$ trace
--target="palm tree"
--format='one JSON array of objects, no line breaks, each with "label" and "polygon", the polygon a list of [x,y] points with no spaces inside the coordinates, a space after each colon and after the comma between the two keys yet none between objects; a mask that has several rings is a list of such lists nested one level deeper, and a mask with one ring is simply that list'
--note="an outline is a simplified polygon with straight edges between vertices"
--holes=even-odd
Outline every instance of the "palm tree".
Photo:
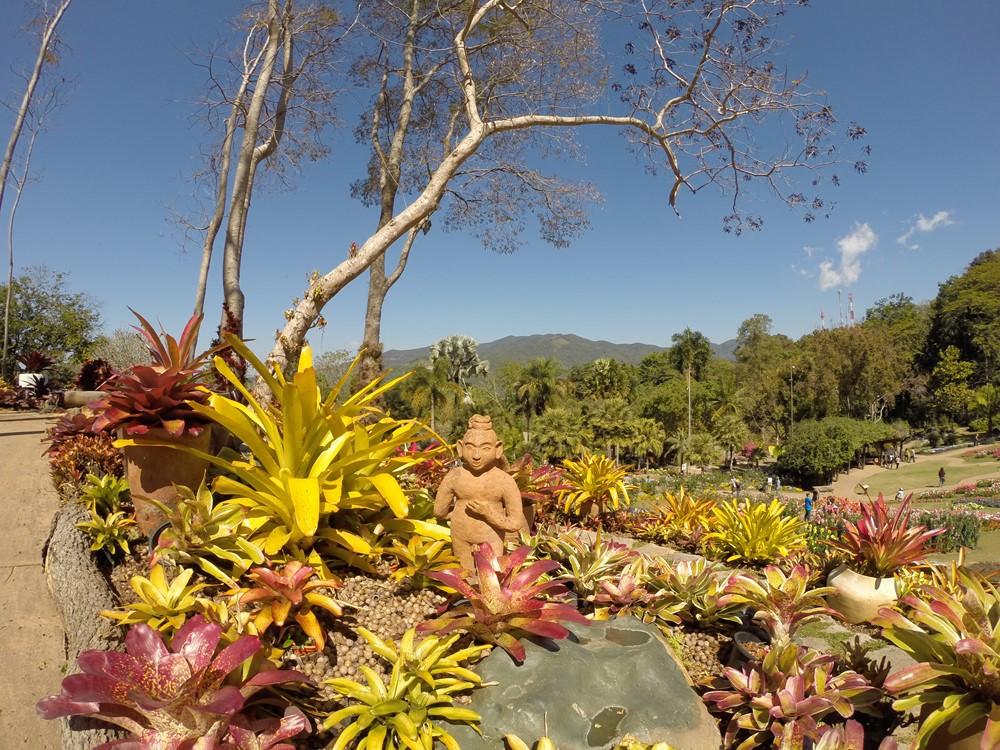
[{"label": "palm tree", "polygon": [[677,369],[686,375],[688,403],[687,407],[688,417],[687,434],[690,439],[691,433],[691,380],[693,376],[699,379],[712,354],[711,343],[702,333],[686,328],[682,333],[672,335],[673,345],[670,350],[671,356]]},{"label": "palm tree", "polygon": [[436,431],[436,410],[445,408],[456,401],[464,395],[464,390],[460,385],[452,381],[450,377],[450,363],[445,358],[437,358],[430,367],[421,367],[415,370],[410,380],[411,403],[416,413],[429,405],[430,415],[430,426],[432,431]]},{"label": "palm tree", "polygon": [[536,421],[536,432],[532,445],[539,457],[550,461],[580,454],[591,437],[579,412],[573,409],[564,407],[548,408]]},{"label": "palm tree", "polygon": [[629,444],[631,438],[634,431],[632,425],[636,417],[628,401],[622,398],[610,398],[592,402],[587,406],[586,423],[593,433],[595,439],[605,450],[609,456],[613,446],[616,465],[618,458],[618,452],[621,445]]},{"label": "palm tree", "polygon": [[732,413],[726,413],[715,420],[713,427],[713,434],[715,439],[727,452],[727,461],[729,470],[732,471],[736,451],[745,443],[748,436],[748,430],[743,420]]},{"label": "palm tree", "polygon": [[678,467],[682,467],[686,456],[688,454],[691,440],[680,428],[666,439],[665,443],[666,453],[675,455]]},{"label": "palm tree", "polygon": [[708,464],[712,463],[717,456],[718,446],[712,435],[704,432],[697,432],[692,435],[689,442],[688,451],[691,461],[704,469]]},{"label": "palm tree", "polygon": [[523,405],[526,419],[526,440],[531,441],[530,422],[532,415],[538,415],[544,412],[546,406],[555,394],[557,389],[557,381],[560,370],[558,362],[551,358],[537,358],[520,368],[513,385],[515,394],[519,402]]},{"label": "palm tree", "polygon": [[634,421],[634,432],[630,448],[635,451],[638,457],[646,456],[646,469],[649,469],[649,454],[654,454],[658,456],[662,453],[666,437],[662,425],[654,419],[641,418]]}]

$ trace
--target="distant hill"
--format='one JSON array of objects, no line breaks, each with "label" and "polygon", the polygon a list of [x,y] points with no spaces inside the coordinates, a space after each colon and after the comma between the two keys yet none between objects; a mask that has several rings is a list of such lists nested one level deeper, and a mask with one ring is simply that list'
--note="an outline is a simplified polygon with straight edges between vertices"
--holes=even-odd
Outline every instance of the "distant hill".
[{"label": "distant hill", "polygon": [[[525,362],[538,358],[551,357],[567,368],[588,363],[600,358],[612,358],[625,362],[636,364],[651,353],[665,351],[666,347],[640,343],[618,344],[605,341],[594,341],[571,334],[539,334],[527,336],[508,336],[492,342],[479,342],[478,351],[481,358],[489,361],[494,370],[509,362]],[[408,370],[417,363],[428,361],[430,346],[405,350],[388,350],[383,353],[385,367],[400,371]],[[714,355],[726,359],[732,359],[736,344],[735,338],[718,345],[712,344]]]}]

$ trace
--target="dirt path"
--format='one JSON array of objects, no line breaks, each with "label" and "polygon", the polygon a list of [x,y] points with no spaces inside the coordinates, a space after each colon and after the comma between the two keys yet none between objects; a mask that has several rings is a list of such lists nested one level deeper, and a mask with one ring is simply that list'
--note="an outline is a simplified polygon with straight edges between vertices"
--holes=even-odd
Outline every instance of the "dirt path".
[{"label": "dirt path", "polygon": [[5,666],[0,675],[0,747],[40,750],[59,750],[62,746],[58,721],[43,721],[36,714],[34,704],[40,697],[59,692],[65,662],[64,641],[60,617],[49,594],[42,565],[42,548],[48,536],[51,522],[57,508],[57,497],[49,480],[48,465],[42,455],[41,439],[50,418],[30,413],[0,411],[0,500],[5,523],[0,526],[0,601],[4,601],[5,611],[0,621],[0,653],[4,654]]}]

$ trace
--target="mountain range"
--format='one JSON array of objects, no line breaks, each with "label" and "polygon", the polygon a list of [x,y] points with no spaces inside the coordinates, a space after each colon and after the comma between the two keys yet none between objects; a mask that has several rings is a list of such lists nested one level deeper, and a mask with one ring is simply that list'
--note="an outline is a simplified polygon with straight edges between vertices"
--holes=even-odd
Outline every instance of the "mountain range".
[{"label": "mountain range", "polygon": [[[478,343],[478,353],[481,359],[488,360],[494,372],[508,362],[525,362],[539,358],[552,358],[565,368],[586,364],[600,358],[611,358],[636,365],[649,354],[664,351],[668,348],[644,343],[618,344],[602,340],[594,341],[572,334],[537,334],[526,336],[509,336],[490,342]],[[411,370],[415,364],[428,361],[430,346],[421,348],[402,350],[388,350],[383,353],[384,367],[399,371]],[[725,359],[733,359],[736,343],[735,338],[719,344],[712,344],[713,355]]]}]

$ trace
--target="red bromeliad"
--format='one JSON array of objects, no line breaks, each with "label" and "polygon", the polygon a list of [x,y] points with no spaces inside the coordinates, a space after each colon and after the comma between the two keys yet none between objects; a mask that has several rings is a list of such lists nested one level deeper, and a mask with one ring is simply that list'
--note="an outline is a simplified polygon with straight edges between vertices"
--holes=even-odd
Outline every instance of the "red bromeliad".
[{"label": "red bromeliad", "polygon": [[461,568],[428,572],[428,576],[458,591],[468,602],[445,612],[440,618],[420,624],[419,630],[444,634],[457,630],[463,630],[486,642],[498,645],[520,663],[526,656],[525,648],[517,639],[517,634],[529,634],[556,639],[566,638],[570,633],[559,621],[575,622],[590,625],[589,620],[568,603],[552,601],[544,597],[565,595],[569,593],[562,583],[554,580],[537,582],[541,576],[558,568],[560,563],[552,560],[539,560],[524,566],[531,548],[524,546],[498,559],[489,544],[482,544],[474,554],[478,587],[469,581],[472,572]]},{"label": "red bromeliad", "polygon": [[831,540],[831,547],[846,554],[861,568],[860,572],[874,576],[890,575],[900,568],[922,559],[926,553],[925,546],[930,539],[944,532],[943,527],[927,531],[925,526],[909,527],[911,494],[906,497],[892,516],[880,492],[876,501],[863,503],[861,507],[861,517],[856,524],[846,520],[842,538]]}]

